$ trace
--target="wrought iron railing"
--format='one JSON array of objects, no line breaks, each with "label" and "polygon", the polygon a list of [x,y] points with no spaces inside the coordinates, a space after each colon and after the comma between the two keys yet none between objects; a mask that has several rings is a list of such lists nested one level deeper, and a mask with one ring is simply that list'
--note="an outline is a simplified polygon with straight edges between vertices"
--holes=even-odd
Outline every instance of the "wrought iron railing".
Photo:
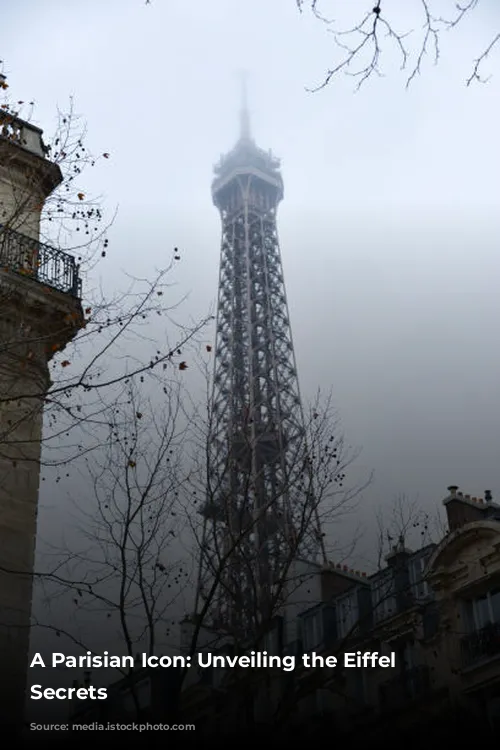
[{"label": "wrought iron railing", "polygon": [[427,666],[424,665],[405,670],[396,677],[381,685],[380,692],[381,706],[382,710],[389,710],[399,708],[425,695],[430,689],[430,672]]},{"label": "wrought iron railing", "polygon": [[475,631],[463,637],[461,641],[462,663],[465,668],[475,663],[495,656],[500,655],[500,623],[491,623],[480,630]]},{"label": "wrought iron railing", "polygon": [[79,267],[74,257],[49,245],[40,242],[9,228],[0,225],[0,269],[6,269],[25,276],[50,287],[77,298],[81,297],[82,287],[79,275]]}]

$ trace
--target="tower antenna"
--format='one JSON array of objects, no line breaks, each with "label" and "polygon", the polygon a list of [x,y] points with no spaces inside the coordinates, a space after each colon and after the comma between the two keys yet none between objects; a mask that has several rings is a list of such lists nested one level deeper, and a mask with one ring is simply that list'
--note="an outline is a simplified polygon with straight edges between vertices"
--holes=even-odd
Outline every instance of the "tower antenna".
[{"label": "tower antenna", "polygon": [[240,71],[240,78],[241,101],[240,118],[240,140],[251,140],[250,115],[248,107],[248,94],[247,85],[248,75],[247,71]]}]

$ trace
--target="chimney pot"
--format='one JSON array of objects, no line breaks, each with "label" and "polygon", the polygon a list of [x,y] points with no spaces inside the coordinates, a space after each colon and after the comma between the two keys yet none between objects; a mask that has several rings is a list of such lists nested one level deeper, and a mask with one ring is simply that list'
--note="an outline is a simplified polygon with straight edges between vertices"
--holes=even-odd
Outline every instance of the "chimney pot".
[{"label": "chimney pot", "polygon": [[492,494],[491,490],[486,490],[484,494],[484,501],[487,503],[491,503],[492,501]]},{"label": "chimney pot", "polygon": [[451,485],[447,488],[450,494],[450,495],[454,496],[457,494],[458,486],[454,485]]}]

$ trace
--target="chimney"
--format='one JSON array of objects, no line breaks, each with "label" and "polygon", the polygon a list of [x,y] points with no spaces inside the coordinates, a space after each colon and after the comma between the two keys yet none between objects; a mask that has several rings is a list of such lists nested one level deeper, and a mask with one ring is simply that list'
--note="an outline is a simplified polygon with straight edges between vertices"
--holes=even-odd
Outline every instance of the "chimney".
[{"label": "chimney", "polygon": [[464,496],[462,492],[458,492],[458,486],[451,485],[447,488],[449,493],[448,497],[443,501],[446,508],[448,527],[451,532],[455,531],[464,525],[484,518],[485,506],[481,507],[481,502],[478,502],[477,498],[472,498],[468,493]]},{"label": "chimney", "polygon": [[393,546],[389,554],[385,557],[385,561],[386,561],[389,567],[397,567],[403,564],[406,559],[412,554],[412,551],[406,548],[404,543],[404,539],[402,535],[401,535],[398,540],[397,544]]},{"label": "chimney", "polygon": [[492,494],[491,490],[485,490],[484,495],[484,499],[485,503],[491,503],[492,501]]},{"label": "chimney", "polygon": [[83,678],[84,685],[87,689],[90,686],[91,672],[90,670],[85,670],[84,673],[84,680]]}]

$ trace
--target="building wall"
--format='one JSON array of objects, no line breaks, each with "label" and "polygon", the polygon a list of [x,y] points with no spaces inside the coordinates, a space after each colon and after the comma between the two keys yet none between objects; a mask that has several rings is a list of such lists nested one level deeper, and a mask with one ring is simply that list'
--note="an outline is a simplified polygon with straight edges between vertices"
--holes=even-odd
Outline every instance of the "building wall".
[{"label": "building wall", "polygon": [[11,223],[16,235],[0,226],[0,596],[0,663],[2,674],[0,682],[0,699],[3,715],[16,723],[23,712],[28,652],[41,452],[44,397],[49,386],[48,360],[77,332],[82,316],[80,301],[36,281],[37,241],[42,200],[60,180],[60,169],[43,158],[40,131],[24,123],[19,124],[23,143],[2,136],[2,124],[0,120],[0,224]]},{"label": "building wall", "polygon": [[[0,352],[0,397],[17,399],[0,405],[0,566],[5,572],[0,574],[0,600],[2,613],[0,623],[0,662],[2,666],[2,685],[6,687],[8,701],[23,693],[25,674],[20,665],[28,653],[32,582],[31,576],[34,560],[43,405],[39,396],[46,386],[47,380],[43,372],[31,366],[19,371],[19,361],[11,354]],[[30,393],[35,393],[36,397],[30,400],[25,397]]]},{"label": "building wall", "polygon": [[39,238],[40,218],[43,206],[47,196],[60,180],[60,173],[58,168],[45,158],[41,130],[16,118],[0,113],[0,225],[5,225],[35,240]]},{"label": "building wall", "polygon": [[287,590],[285,594],[286,605],[283,609],[284,621],[284,645],[297,641],[300,637],[300,633],[298,628],[299,622],[298,617],[300,613],[319,602],[322,598],[320,567],[316,564],[301,560],[296,560],[290,567],[288,577]]},{"label": "building wall", "polygon": [[38,185],[34,182],[21,175],[14,169],[2,164],[0,168],[0,223],[24,234],[34,239],[38,239],[40,227],[40,220],[43,197]]},{"label": "building wall", "polygon": [[463,696],[465,703],[473,699],[473,694],[487,685],[500,680],[500,525],[498,521],[485,519],[464,524],[443,541],[436,550],[430,563],[428,573],[442,616],[441,636],[439,654],[439,670],[457,698]]}]

